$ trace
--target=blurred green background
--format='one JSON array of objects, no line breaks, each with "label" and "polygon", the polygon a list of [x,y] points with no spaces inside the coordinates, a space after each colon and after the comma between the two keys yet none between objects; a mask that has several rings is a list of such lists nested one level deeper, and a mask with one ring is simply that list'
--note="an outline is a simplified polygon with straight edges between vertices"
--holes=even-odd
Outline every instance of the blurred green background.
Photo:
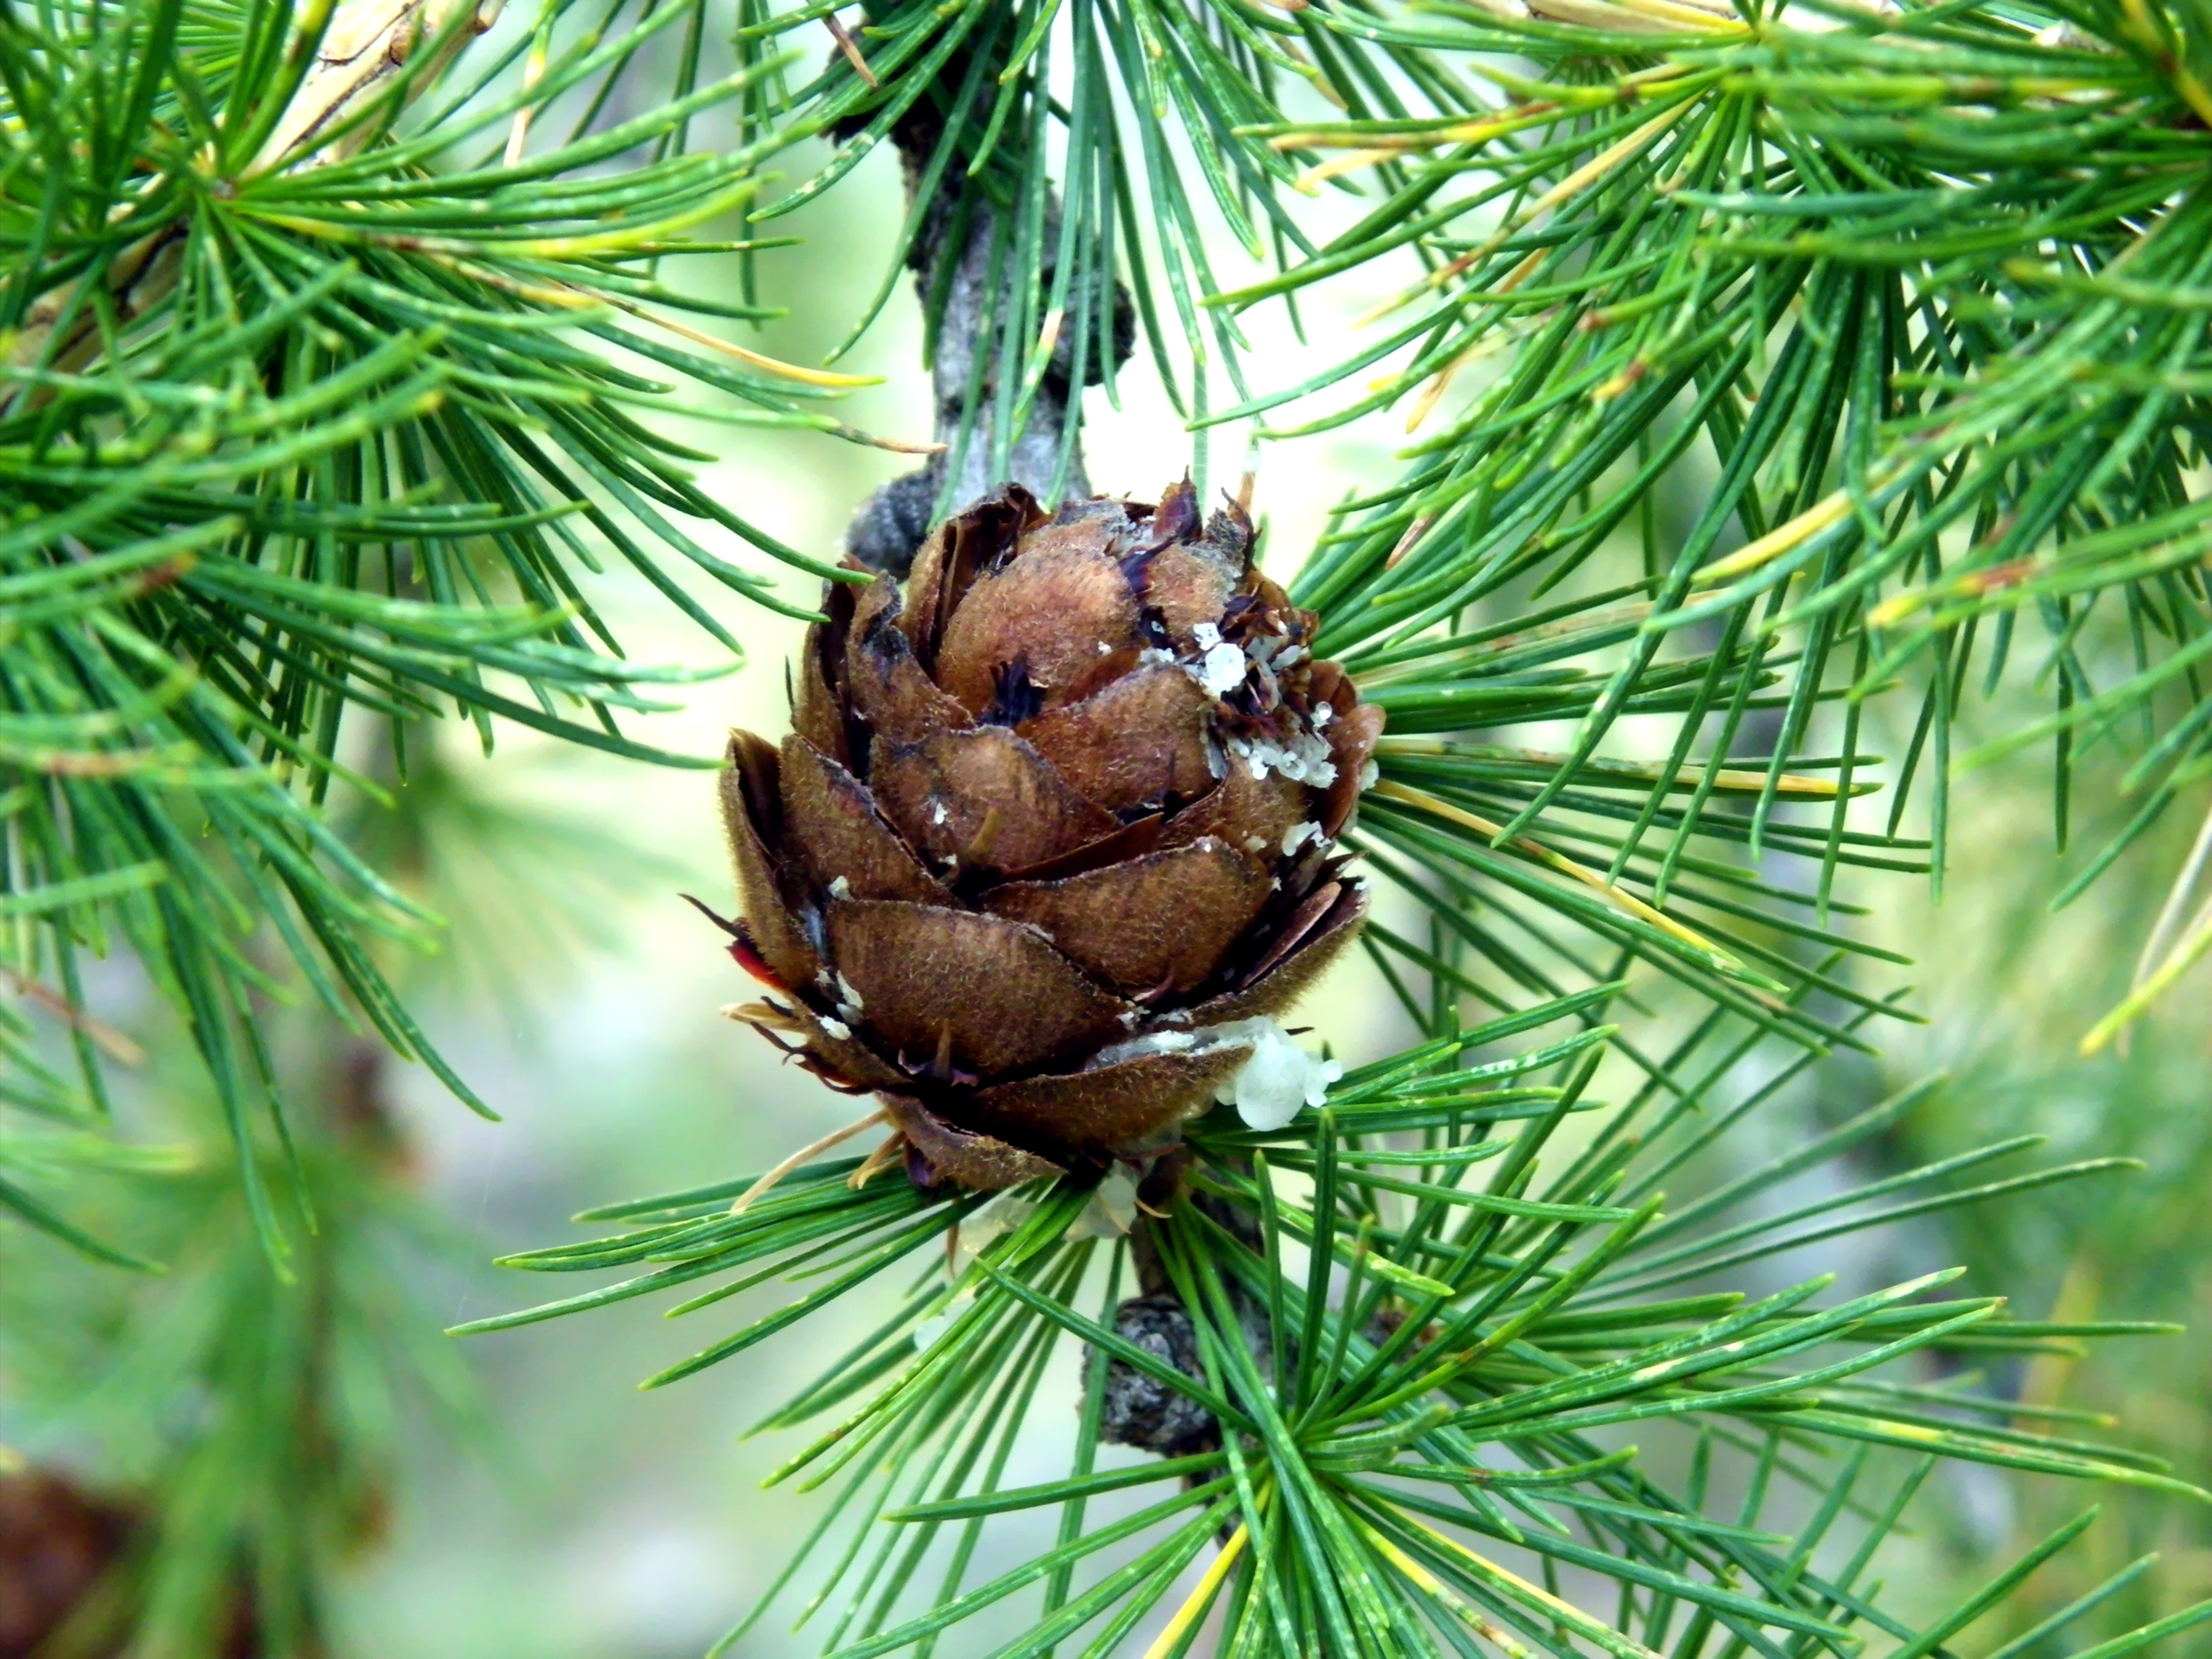
[{"label": "blurred green background", "polygon": [[[307,1525],[281,1507],[285,1478],[317,1489],[349,1567],[327,1620],[338,1651],[421,1659],[647,1659],[700,1653],[766,1589],[823,1500],[757,1485],[790,1446],[744,1431],[869,1316],[851,1306],[672,1389],[639,1395],[633,1384],[780,1298],[770,1285],[700,1322],[665,1322],[653,1300],[457,1344],[439,1328],[578,1288],[492,1269],[495,1255],[573,1237],[575,1210],[757,1169],[840,1121],[848,1109],[716,1010],[745,992],[715,933],[678,895],[728,903],[710,774],[618,763],[507,730],[488,762],[462,727],[416,733],[400,812],[355,803],[355,831],[454,922],[443,953],[404,969],[423,1024],[505,1121],[477,1121],[417,1068],[380,1067],[313,1010],[270,1008],[276,1050],[332,1175],[324,1234],[291,1218],[307,1285],[326,1239],[335,1296],[357,1295],[368,1341],[339,1379],[349,1423],[397,1475],[319,1462],[228,1467],[269,1480],[274,1533]],[[1948,890],[1939,907],[1914,877],[1857,878],[1858,926],[1910,957],[1923,1024],[1887,1027],[1881,1055],[1823,1062],[1692,1179],[1717,1180],[1940,1067],[1954,1084],[1859,1158],[1858,1180],[2014,1132],[2047,1134],[2059,1156],[2134,1155],[2146,1170],[1897,1228],[1820,1261],[1767,1264],[1775,1283],[1831,1267],[1856,1285],[1965,1263],[1975,1290],[2008,1292],[2025,1315],[2185,1321],[2189,1336],[2120,1344],[1994,1379],[2027,1402],[2112,1413],[2127,1443],[2157,1447],[2187,1479],[2212,1477],[2212,968],[2203,963],[2119,1054],[2076,1059],[2078,1036],[2116,1000],[2206,801],[2200,796],[2072,908],[2046,914],[2068,861],[2052,856],[2047,758],[2031,754],[1961,782]],[[125,963],[107,963],[93,1001],[151,1051],[118,1085],[125,1139],[205,1171],[97,1177],[92,1200],[122,1241],[179,1264],[158,1281],[93,1266],[12,1226],[0,1235],[0,1443],[122,1488],[150,1479],[278,1298],[226,1198],[220,1131],[200,1104],[191,1061]],[[2212,1511],[1960,1465],[1942,1470],[1887,1566],[1890,1593],[1932,1607],[2098,1496],[2106,1514],[2085,1547],[2035,1579],[2014,1630],[2147,1549],[2162,1557],[2112,1612],[2114,1630],[2212,1592]],[[818,362],[881,281],[883,234],[902,210],[888,150],[836,192],[779,226],[807,240],[763,258],[763,297],[795,313],[746,343],[799,362]],[[720,453],[711,486],[772,535],[826,554],[863,495],[908,463],[885,452],[700,419],[672,422],[677,437]],[[1278,574],[1311,542],[1332,501],[1388,465],[1403,423],[1390,418],[1268,449],[1257,486]],[[670,750],[711,757],[729,725],[780,732],[793,625],[699,586],[750,648],[735,672],[694,689],[643,734]],[[1189,444],[1139,354],[1116,412],[1091,393],[1087,455],[1096,488],[1146,496],[1183,470]],[[916,309],[903,281],[889,313],[846,365],[886,377],[848,405],[856,425],[910,440],[929,426]],[[1410,1030],[1371,969],[1352,962],[1328,981],[1308,1015],[1348,1059],[1388,1053]],[[637,580],[611,574],[593,594],[635,658],[714,666],[715,648]],[[1349,288],[1307,316],[1303,343],[1276,310],[1249,317],[1259,374],[1283,385],[1341,349],[1350,321],[1379,296]],[[786,1631],[804,1598],[786,1602],[734,1650],[756,1656],[817,1650],[820,1634]],[[1073,1422],[1047,1413],[1019,1450],[1010,1481],[1047,1478]],[[2094,805],[2121,767],[2088,768],[2076,842],[2087,849],[2123,808]],[[1910,701],[1871,716],[1873,753],[1902,754]],[[390,1168],[419,1206],[362,1195],[358,1170]],[[1214,477],[1234,481],[1243,434],[1215,441]],[[689,261],[689,282],[735,283],[730,259]],[[297,1402],[270,1399],[264,1431]]]}]

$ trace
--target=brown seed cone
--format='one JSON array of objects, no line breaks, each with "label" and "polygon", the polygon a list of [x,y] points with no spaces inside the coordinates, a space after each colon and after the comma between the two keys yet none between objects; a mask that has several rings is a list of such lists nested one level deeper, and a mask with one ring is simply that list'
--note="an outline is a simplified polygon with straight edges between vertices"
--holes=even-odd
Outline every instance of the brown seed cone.
[{"label": "brown seed cone", "polygon": [[1073,1166],[1159,1152],[1250,1052],[1185,1035],[1283,1009],[1354,935],[1367,900],[1334,848],[1364,783],[1382,720],[1335,665],[1310,659],[1315,620],[1252,565],[1250,523],[1233,505],[1203,523],[1188,482],[1153,506],[1100,498],[1046,513],[1017,485],[966,510],[924,544],[905,585],[834,586],[793,674],[793,734],[778,746],[733,732],[721,795],[744,916],[732,951],[774,994],[738,1012],[834,1085],[877,1095],[907,1143],[915,1178],[993,1189]]},{"label": "brown seed cone", "polygon": [[[0,1473],[0,1659],[106,1659],[131,1649],[143,1606],[141,1572],[161,1522],[147,1504],[97,1495],[66,1476],[33,1466]],[[206,1650],[216,1659],[259,1659],[264,1652],[251,1568],[242,1559],[216,1610]],[[311,1640],[288,1651],[322,1650]]]},{"label": "brown seed cone", "polygon": [[38,1651],[70,1619],[123,1555],[142,1519],[135,1511],[89,1495],[70,1482],[40,1469],[26,1468],[0,1474],[0,1659],[26,1659]]}]

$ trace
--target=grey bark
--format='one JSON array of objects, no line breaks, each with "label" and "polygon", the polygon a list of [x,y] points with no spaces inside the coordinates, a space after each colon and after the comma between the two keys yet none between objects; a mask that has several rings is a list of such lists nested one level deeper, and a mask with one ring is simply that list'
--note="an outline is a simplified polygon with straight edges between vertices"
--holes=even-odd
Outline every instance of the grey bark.
[{"label": "grey bark", "polygon": [[[1185,1395],[1116,1358],[1108,1364],[1101,1438],[1171,1458],[1219,1444],[1221,1428],[1206,1409]],[[1204,1381],[1194,1316],[1163,1271],[1150,1238],[1151,1219],[1140,1214],[1130,1240],[1141,1294],[1121,1304],[1115,1315],[1115,1333],[1195,1381]],[[1272,1377],[1273,1339],[1267,1307],[1246,1291],[1241,1281],[1231,1277],[1227,1289],[1243,1339],[1263,1376]],[[1262,1248],[1259,1227],[1250,1213],[1206,1194],[1191,1194],[1185,1199],[1256,1251]]]},{"label": "grey bark", "polygon": [[[948,447],[922,467],[882,487],[862,503],[847,532],[847,553],[861,565],[902,578],[933,524],[933,509],[943,499],[955,513],[1007,483],[1019,483],[1047,505],[1068,422],[1080,422],[1080,387],[1075,386],[1073,327],[1063,329],[1003,471],[994,467],[1000,374],[1020,374],[1022,363],[1000,364],[996,354],[1015,276],[1005,261],[996,303],[988,305],[994,234],[1012,239],[1012,228],[957,167],[950,168],[908,257],[916,289],[926,306],[941,283],[949,283],[936,336],[932,365],[934,440]],[[935,120],[908,118],[896,131],[910,203],[939,136]],[[976,420],[948,497],[945,479],[979,359],[982,361]],[[1116,282],[1110,336],[1117,365],[1127,357],[1134,331],[1127,294]],[[1049,288],[1060,234],[1060,210],[1056,194],[1047,203],[1042,241],[1048,252],[1042,276]],[[1091,494],[1079,435],[1060,497],[1081,500]],[[956,246],[960,185],[968,185],[974,205]],[[1085,386],[1103,378],[1094,342],[1083,376]]]}]

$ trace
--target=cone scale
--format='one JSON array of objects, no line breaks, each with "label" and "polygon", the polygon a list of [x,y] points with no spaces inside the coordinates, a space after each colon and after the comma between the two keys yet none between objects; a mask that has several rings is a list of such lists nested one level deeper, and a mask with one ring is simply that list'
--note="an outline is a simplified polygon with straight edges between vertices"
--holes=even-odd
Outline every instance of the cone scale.
[{"label": "cone scale", "polygon": [[1047,512],[1014,486],[948,520],[921,549],[908,580],[833,586],[792,674],[793,732],[781,744],[733,732],[721,801],[743,909],[732,951],[769,990],[763,1000],[732,1011],[835,1087],[876,1096],[917,1183],[986,1189],[1170,1151],[1186,1120],[1233,1094],[1279,1014],[1355,936],[1368,900],[1335,842],[1354,811],[1382,721],[1335,665],[1310,659],[1314,620],[1253,565],[1250,522],[1233,503],[1204,520],[1187,482],[1152,504],[1098,498]]}]

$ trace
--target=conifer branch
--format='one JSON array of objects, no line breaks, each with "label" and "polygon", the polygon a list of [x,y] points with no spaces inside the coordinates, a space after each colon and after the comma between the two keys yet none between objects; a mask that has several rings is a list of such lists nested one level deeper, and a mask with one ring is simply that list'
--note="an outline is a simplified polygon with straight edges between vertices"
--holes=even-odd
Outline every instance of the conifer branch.
[{"label": "conifer branch", "polygon": [[[1820,1056],[1912,1017],[1841,877],[1944,874],[1967,771],[2048,744],[2059,841],[2090,790],[2130,810],[2059,893],[2081,894],[2204,781],[2212,744],[2204,453],[2212,63],[2196,18],[2169,5],[1722,7],[1700,1],[866,0],[857,21],[740,0],[732,72],[705,76],[699,3],[477,39],[489,16],[444,0],[209,9],[121,1],[0,17],[0,326],[11,330],[0,387],[0,726],[9,849],[6,1101],[59,1126],[42,1162],[9,1153],[0,1203],[92,1255],[127,1254],[41,1195],[53,1169],[103,1143],[102,1012],[86,1003],[85,953],[130,950],[171,1001],[216,1085],[256,1248],[283,1261],[285,1194],[329,1176],[269,1155],[270,963],[434,1066],[385,965],[432,910],[325,815],[336,786],[388,795],[423,720],[512,721],[631,759],[685,765],[631,730],[686,673],[622,657],[586,582],[611,550],[735,660],[740,634],[667,568],[815,621],[787,746],[738,741],[723,789],[745,911],[730,951],[769,988],[744,1016],[837,1087],[878,1095],[885,1146],[601,1208],[604,1235],[509,1258],[519,1270],[635,1275],[461,1328],[486,1332],[684,1287],[691,1316],[771,1279],[795,1288],[649,1381],[672,1385],[856,1295],[883,1305],[762,1427],[808,1430],[775,1480],[836,1492],[812,1545],[828,1648],[847,1659],[959,1642],[975,1614],[1035,1595],[1015,1655],[1113,1650],[1155,1612],[1184,1649],[1214,1619],[1224,1651],[1854,1659],[1869,1642],[1932,1656],[1997,1613],[2087,1525],[2067,1519],[1955,1607],[1916,1624],[1866,1576],[1936,1460],[2203,1503],[2186,1472],[2039,1402],[1912,1371],[2165,1334],[2146,1322],[2017,1318],[1945,1267],[1887,1285],[1734,1288],[1798,1251],[2131,1178],[2127,1158],[2043,1160],[2026,1133],[1855,1168],[1942,1095],[1933,1079],[1711,1182],[1701,1171]],[[835,189],[887,138],[905,163],[908,206],[855,340],[909,270],[922,291],[940,450],[863,513],[848,550],[884,571],[988,485],[1028,483],[951,522],[904,592],[747,525],[650,422],[679,386],[726,419],[866,440],[819,407],[849,382],[720,341],[706,320],[753,319],[754,230]],[[1395,471],[1352,485],[1286,592],[1255,568],[1242,509],[1206,518],[1212,433],[1309,434],[1389,416],[1407,431]],[[1079,404],[1141,337],[1192,437],[1189,484],[1052,520],[1084,481]],[[1369,881],[1391,902],[1360,939],[1418,1037],[1346,1073],[1261,1028],[1360,922]],[[1393,295],[1304,382],[1272,384],[1239,319],[1356,272]],[[967,661],[945,646],[958,606],[1034,532],[1070,555]],[[2098,1627],[2128,1568],[2010,1645],[2078,1638],[2118,1659],[2212,1619],[2212,1603]],[[1048,1400],[1055,1352],[1078,1356],[1083,1409],[1064,1478],[1006,1486],[1015,1437]],[[2107,1036],[2205,948],[2190,864]],[[725,215],[743,225],[738,299],[688,279],[689,233]],[[1059,1525],[992,1577],[972,1571],[983,1524],[1049,1508]],[[1101,736],[1066,710],[1146,672],[1169,695]],[[1920,701],[1904,754],[1869,752],[1865,711],[1903,690]],[[364,717],[393,732],[393,776],[348,775],[341,735]],[[1965,753],[1969,716],[2010,684],[2049,702]],[[1209,865],[1175,876],[1135,939],[1115,906],[1174,854]],[[1230,779],[1276,788],[1218,809],[1238,833],[1166,838]],[[1177,781],[1100,805],[1136,735]],[[755,169],[827,135],[830,159],[772,200]],[[1106,618],[1075,674],[1042,659],[1084,601]],[[710,544],[727,534],[802,574],[798,600]],[[1241,1092],[1270,1039],[1291,1049],[1297,1087]],[[685,25],[637,116],[603,113]],[[1325,234],[1308,204],[1326,190],[1364,210]],[[1259,264],[1232,283],[1214,268],[1224,234]],[[1090,1500],[1143,1486],[1142,1505],[1102,1524]],[[1609,1449],[1627,1425],[1680,1456]],[[1101,1469],[1115,1440],[1163,1457]],[[738,142],[693,147],[715,111]]]},{"label": "conifer branch", "polygon": [[[1129,356],[1133,315],[1123,285],[1112,280],[1102,301],[1111,322],[1095,343],[1070,326],[1066,302],[1037,314],[1036,296],[1065,296],[1058,263],[1067,246],[1059,194],[1047,185],[1037,204],[1002,200],[998,168],[974,178],[963,120],[975,106],[976,89],[1004,76],[1004,33],[993,37],[997,51],[957,54],[890,131],[900,155],[911,235],[905,257],[925,313],[938,452],[924,468],[883,487],[863,503],[847,537],[847,552],[865,567],[903,577],[926,533],[941,520],[1007,483],[1018,483],[1047,504],[1091,495],[1082,449],[1081,394],[1089,385],[1104,383]],[[1042,252],[1034,295],[1017,269],[1016,243],[1032,240]],[[944,88],[961,86],[948,103]]]}]

